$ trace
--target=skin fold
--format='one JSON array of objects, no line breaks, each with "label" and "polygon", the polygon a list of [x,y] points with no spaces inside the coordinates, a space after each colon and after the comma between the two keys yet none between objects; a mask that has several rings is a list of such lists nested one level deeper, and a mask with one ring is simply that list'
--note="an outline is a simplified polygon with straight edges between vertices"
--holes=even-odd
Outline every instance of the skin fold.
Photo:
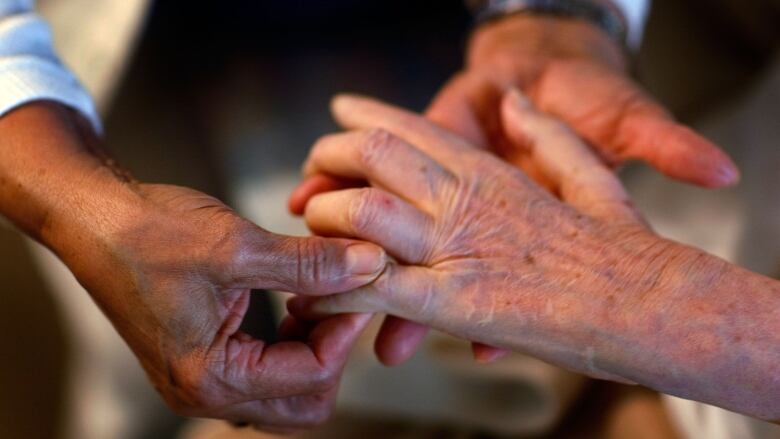
[{"label": "skin fold", "polygon": [[[706,187],[722,187],[735,184],[739,179],[739,172],[731,160],[712,143],[676,121],[626,74],[627,61],[623,51],[608,35],[586,21],[524,14],[515,14],[480,26],[471,38],[463,70],[455,75],[439,92],[425,113],[429,119],[467,139],[472,146],[491,151],[524,171],[537,182],[549,188],[555,186],[536,165],[526,139],[519,136],[510,137],[501,118],[500,108],[503,95],[512,88],[520,88],[537,108],[565,122],[596,151],[607,164],[617,165],[626,160],[641,160],[673,178]],[[427,332],[424,326],[389,317],[376,342],[377,356],[386,364],[399,364],[410,357]],[[302,214],[304,203],[311,195],[327,188],[356,186],[354,181],[339,181],[333,175],[312,175],[290,199],[291,212]],[[502,351],[475,344],[475,355],[478,360],[489,361],[502,355]]]},{"label": "skin fold", "polygon": [[347,132],[325,136],[313,147],[304,169],[307,175],[322,174],[369,181],[370,187],[344,189],[317,194],[306,202],[305,219],[313,232],[325,236],[363,239],[383,246],[394,259],[376,281],[353,292],[322,298],[297,298],[289,305],[295,315],[313,317],[348,312],[387,313],[491,346],[522,352],[592,377],[645,385],[659,391],[704,402],[768,420],[780,419],[780,378],[776,373],[780,352],[780,282],[741,269],[696,249],[663,239],[648,229],[616,177],[565,124],[537,111],[518,90],[510,91],[500,105],[508,136],[529,145],[529,154],[552,187],[556,196],[532,181],[524,172],[418,115],[366,98],[345,95],[334,100],[333,114]]},{"label": "skin fold", "polygon": [[57,105],[43,102],[27,105],[0,119],[0,210],[18,226],[54,251],[69,267],[135,353],[164,400],[179,414],[252,423],[265,430],[286,431],[320,424],[330,415],[343,365],[355,340],[368,321],[367,315],[343,315],[311,325],[289,317],[282,333],[297,335],[272,346],[238,331],[253,289],[279,289],[305,294],[327,294],[350,290],[374,280],[385,267],[385,252],[375,245],[342,239],[296,238],[273,235],[238,216],[218,200],[186,188],[135,182],[94,147],[96,140],[73,113]]}]

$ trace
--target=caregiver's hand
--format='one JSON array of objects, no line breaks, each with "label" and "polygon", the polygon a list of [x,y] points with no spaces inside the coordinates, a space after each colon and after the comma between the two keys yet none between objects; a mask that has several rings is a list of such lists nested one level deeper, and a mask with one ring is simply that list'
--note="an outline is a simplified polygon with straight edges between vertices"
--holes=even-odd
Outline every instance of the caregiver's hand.
[{"label": "caregiver's hand", "polygon": [[270,233],[243,219],[218,200],[185,187],[139,184],[134,190],[139,194],[142,211],[98,247],[73,248],[79,253],[66,261],[136,354],[154,384],[171,408],[181,415],[216,418],[251,424],[256,428],[276,432],[288,432],[317,425],[327,420],[334,404],[341,372],[354,343],[368,322],[369,315],[343,315],[332,317],[312,326],[288,317],[282,329],[297,336],[274,344],[253,338],[238,329],[248,310],[251,289],[274,289],[309,295],[332,294],[352,289],[373,281],[384,268],[385,253],[375,245],[345,240],[288,237]]},{"label": "caregiver's hand", "polygon": [[492,155],[477,150],[457,136],[416,115],[362,98],[339,98],[334,105],[338,121],[355,131],[325,137],[313,148],[306,170],[368,180],[372,187],[324,193],[311,198],[305,210],[306,220],[315,232],[333,236],[357,236],[381,245],[397,258],[373,284],[345,294],[318,299],[299,298],[289,306],[312,316],[343,312],[385,312],[422,323],[463,338],[522,352],[594,377],[642,384],[657,390],[770,420],[780,420],[780,382],[777,371],[780,355],[780,283],[732,265],[698,250],[657,237],[644,226],[615,176],[563,124],[538,113],[517,93],[509,94],[503,104],[503,116],[511,136],[525,139],[532,148],[533,157],[562,200],[539,188],[520,171]]},{"label": "caregiver's hand", "polygon": [[[276,289],[305,294],[330,294],[350,290],[373,281],[385,267],[386,256],[382,249],[373,244],[340,239],[290,237],[273,234],[244,219],[216,199],[188,188],[135,182],[98,151],[94,135],[67,109],[51,103],[33,103],[19,108],[0,119],[0,213],[53,250],[73,272],[137,356],[158,391],[174,410],[183,415],[221,418],[277,431],[312,426],[328,416],[342,369],[352,344],[367,321],[367,316],[336,316],[297,333],[296,341],[268,344],[242,333],[239,327],[247,311],[251,289]],[[288,319],[285,324],[288,334],[297,321]]]},{"label": "caregiver's hand", "polygon": [[535,175],[536,170],[523,142],[510,139],[502,128],[499,109],[502,96],[512,87],[522,88],[541,111],[555,116],[568,124],[579,135],[585,139],[611,164],[632,159],[642,160],[671,177],[707,187],[721,187],[737,183],[738,170],[727,156],[714,145],[685,126],[675,122],[669,113],[633,82],[626,72],[626,62],[619,46],[598,28],[584,21],[525,14],[516,14],[481,26],[475,33],[468,50],[466,68],[442,89],[426,113],[430,119],[470,140],[474,145],[495,150],[500,155]]}]

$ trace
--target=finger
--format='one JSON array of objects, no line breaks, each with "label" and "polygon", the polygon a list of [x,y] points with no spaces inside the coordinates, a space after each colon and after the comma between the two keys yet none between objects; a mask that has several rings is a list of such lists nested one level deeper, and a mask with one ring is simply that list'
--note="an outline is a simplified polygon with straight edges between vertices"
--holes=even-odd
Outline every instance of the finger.
[{"label": "finger", "polygon": [[452,183],[454,177],[424,153],[383,129],[373,129],[331,135],[321,138],[313,148],[304,167],[305,175],[324,173],[344,178],[365,180],[398,196],[418,207],[429,208],[438,197],[442,187]]},{"label": "finger", "polygon": [[[312,329],[302,322],[291,315],[287,315],[281,320],[277,333],[277,341],[305,341]],[[303,296],[293,296],[296,297],[305,297]]]},{"label": "finger", "polygon": [[[426,326],[393,316],[386,316],[375,340],[375,351],[380,362],[387,366],[395,366],[405,362],[413,356],[419,346],[424,340],[429,330]],[[292,315],[296,316],[300,319],[315,318],[320,316],[310,314],[310,310],[317,298],[302,296],[294,296],[288,302],[288,309]]]},{"label": "finger", "polygon": [[230,370],[225,376],[238,377],[233,384],[244,390],[247,400],[268,399],[324,393],[335,388],[353,345],[370,320],[370,314],[342,314],[324,320],[316,325],[309,335],[307,343],[297,342],[281,342],[268,346],[257,340],[247,341],[232,340],[228,342],[226,353]]},{"label": "finger", "polygon": [[288,200],[288,208],[291,213],[298,216],[303,215],[306,205],[311,198],[317,194],[349,188],[365,186],[363,181],[342,178],[331,175],[318,174],[306,177],[293,191]]},{"label": "finger", "polygon": [[542,187],[550,189],[551,185],[549,181],[538,168],[529,155],[530,149],[524,143],[508,141],[503,129],[500,109],[505,90],[512,85],[508,82],[489,77],[482,72],[473,71],[459,75],[448,84],[436,98],[426,113],[427,118],[452,131],[470,140],[473,145],[490,150],[508,162],[523,170],[529,177]]},{"label": "finger", "polygon": [[626,118],[622,125],[621,135],[630,140],[624,156],[629,159],[640,159],[648,162],[669,176],[674,178],[710,188],[717,188],[731,186],[737,184],[740,178],[739,170],[729,157],[712,143],[691,129],[664,117],[636,114]]},{"label": "finger", "polygon": [[480,343],[472,343],[472,349],[475,360],[479,363],[486,364],[492,363],[501,359],[508,355],[509,351]]},{"label": "finger", "polygon": [[402,266],[392,263],[387,266],[384,273],[373,283],[350,292],[341,294],[314,298],[306,303],[305,308],[299,313],[312,317],[319,317],[351,312],[364,313],[382,313],[393,315],[425,325],[431,323],[437,316],[437,311],[442,305],[435,276],[431,276],[429,269],[417,266]]},{"label": "finger", "polygon": [[376,243],[398,259],[408,263],[417,264],[425,262],[429,251],[430,234],[434,227],[430,217],[397,197],[380,189],[371,188],[351,189],[318,195],[309,202],[305,212],[305,218],[308,226],[316,234],[327,236],[346,236]]},{"label": "finger", "polygon": [[375,351],[378,358],[382,363],[388,366],[394,366],[405,362],[411,358],[425,338],[429,331],[428,327],[414,322],[393,316],[387,316],[382,325],[375,341]]},{"label": "finger", "polygon": [[[383,249],[373,244],[351,240],[316,237],[294,237],[278,235],[256,228],[238,239],[239,243],[226,246],[228,268],[225,273],[217,273],[229,286],[247,288],[285,291],[300,294],[310,294],[314,295],[331,294],[350,290],[373,281],[384,268],[387,258]],[[212,256],[220,260],[222,256]]]},{"label": "finger", "polygon": [[303,430],[308,430],[323,424],[332,414],[335,404],[337,393],[336,389],[325,393],[307,396],[258,400],[229,406],[209,415],[214,418],[229,420],[240,425],[247,424],[258,430],[272,434],[287,435]]},{"label": "finger", "polygon": [[562,199],[586,214],[600,218],[616,219],[628,222],[638,222],[639,217],[619,179],[610,171],[579,137],[575,134],[563,123],[551,117],[538,112],[517,89],[508,92],[502,104],[502,114],[508,138],[532,145],[531,152],[533,158],[547,177],[555,184]]},{"label": "finger", "polygon": [[[483,112],[478,110],[483,106],[475,105],[483,101],[476,97],[485,94],[479,92],[483,89],[489,89],[489,81],[485,79],[477,84],[474,75],[459,74],[447,83],[444,88],[440,91],[429,106],[425,113],[426,118],[449,130],[463,137],[476,146],[486,150],[489,146],[488,138],[481,119],[478,115],[489,114],[496,114],[496,111]],[[499,92],[499,101],[501,97]]]},{"label": "finger", "polygon": [[339,123],[346,128],[353,129],[360,129],[381,128],[394,134],[422,151],[441,164],[446,164],[449,168],[464,154],[469,155],[473,154],[475,148],[464,139],[452,132],[432,122],[417,114],[368,98],[351,95],[340,95],[332,100],[332,112]]},{"label": "finger", "polygon": [[607,155],[619,160],[640,159],[649,163],[660,171],[674,178],[707,187],[721,187],[736,184],[739,179],[739,171],[727,155],[710,142],[686,127],[675,122],[663,108],[651,99],[628,79],[603,66],[575,61],[557,63],[548,68],[533,91],[534,100],[541,111],[555,115],[565,121],[577,132]]}]

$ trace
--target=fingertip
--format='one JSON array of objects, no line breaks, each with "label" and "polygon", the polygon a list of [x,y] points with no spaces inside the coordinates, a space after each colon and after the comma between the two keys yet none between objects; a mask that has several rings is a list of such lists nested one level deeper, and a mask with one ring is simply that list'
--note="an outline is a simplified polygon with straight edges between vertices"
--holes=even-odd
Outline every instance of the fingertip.
[{"label": "fingertip", "polygon": [[472,346],[472,350],[475,361],[480,364],[491,364],[505,357],[509,354],[509,351],[502,349],[479,343],[474,343]]},{"label": "fingertip", "polygon": [[367,313],[351,313],[349,314],[341,314],[327,318],[317,325],[311,333],[310,340],[315,355],[324,363],[335,361],[342,364],[346,361],[346,357],[364,329],[366,328],[371,319],[372,315]]},{"label": "fingertip", "polygon": [[362,186],[360,181],[343,178],[339,178],[324,174],[315,174],[305,178],[293,191],[288,199],[288,208],[292,214],[299,216],[303,215],[310,200],[318,194],[335,191],[351,187]]},{"label": "fingertip", "polygon": [[347,275],[356,276],[363,278],[367,276],[372,278],[364,283],[368,283],[378,277],[385,268],[388,261],[387,253],[380,247],[374,244],[363,242],[358,242],[347,247],[345,256],[346,260]]},{"label": "fingertip", "polygon": [[424,340],[428,332],[428,328],[426,326],[392,316],[385,317],[385,319],[375,341],[375,352],[379,361],[384,365],[390,367],[399,365],[409,360],[415,353],[420,345]]},{"label": "fingertip", "polygon": [[368,101],[371,98],[355,93],[338,93],[331,98],[330,105],[331,112],[338,117],[341,114],[351,109],[357,103]]},{"label": "fingertip", "polygon": [[518,89],[514,88],[505,94],[501,104],[501,120],[505,133],[513,145],[523,151],[531,149],[533,142],[528,126],[529,118],[533,116],[533,108],[529,101],[524,97]]},{"label": "fingertip", "polygon": [[713,179],[712,183],[717,187],[723,188],[737,185],[741,179],[741,173],[739,169],[728,156],[725,161],[713,174]]},{"label": "fingertip", "polygon": [[625,128],[627,139],[631,140],[626,151],[626,158],[643,160],[670,177],[707,188],[723,188],[737,184],[740,179],[740,171],[730,157],[713,143],[691,129],[666,118],[650,117],[633,117]]},{"label": "fingertip", "polygon": [[534,106],[528,98],[519,88],[515,87],[511,87],[505,95],[504,100],[504,104],[511,106],[514,110],[525,111],[535,111]]},{"label": "fingertip", "polygon": [[304,181],[295,188],[288,198],[288,211],[295,216],[301,216],[304,212],[307,204],[312,195],[306,181]]}]

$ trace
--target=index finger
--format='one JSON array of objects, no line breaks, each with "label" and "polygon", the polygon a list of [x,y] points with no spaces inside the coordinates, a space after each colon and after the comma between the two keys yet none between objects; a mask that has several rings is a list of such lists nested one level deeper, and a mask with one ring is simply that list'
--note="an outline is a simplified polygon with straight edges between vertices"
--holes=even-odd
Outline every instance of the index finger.
[{"label": "index finger", "polygon": [[241,395],[231,399],[233,404],[255,400],[307,395],[323,393],[335,388],[352,347],[370,320],[370,315],[353,313],[330,317],[318,323],[309,335],[307,342],[282,342],[270,345],[241,334],[230,338],[225,348],[225,358],[226,366],[224,374],[228,379],[227,385],[239,391]]},{"label": "index finger", "polygon": [[453,159],[464,154],[473,154],[477,149],[461,137],[415,113],[368,98],[355,95],[337,95],[332,102],[332,112],[339,124],[348,129],[358,129],[381,128],[394,134],[427,154],[442,165],[453,163]]}]

